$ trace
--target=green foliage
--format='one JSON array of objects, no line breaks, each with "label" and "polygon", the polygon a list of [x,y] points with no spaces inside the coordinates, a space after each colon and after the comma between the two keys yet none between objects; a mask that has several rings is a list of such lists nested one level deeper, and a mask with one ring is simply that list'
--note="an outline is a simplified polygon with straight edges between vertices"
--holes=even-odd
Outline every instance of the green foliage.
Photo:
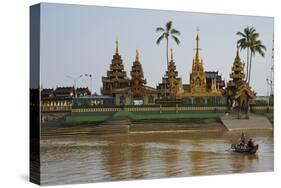
[{"label": "green foliage", "polygon": [[247,60],[246,73],[247,71],[246,77],[246,81],[250,84],[252,65],[252,61],[253,57],[256,53],[264,57],[264,53],[266,50],[266,46],[262,44],[262,42],[258,39],[259,37],[259,33],[257,33],[255,28],[247,26],[248,27],[244,28],[243,32],[237,32],[237,35],[241,36],[242,38],[237,41],[237,43],[240,49],[247,50]]}]

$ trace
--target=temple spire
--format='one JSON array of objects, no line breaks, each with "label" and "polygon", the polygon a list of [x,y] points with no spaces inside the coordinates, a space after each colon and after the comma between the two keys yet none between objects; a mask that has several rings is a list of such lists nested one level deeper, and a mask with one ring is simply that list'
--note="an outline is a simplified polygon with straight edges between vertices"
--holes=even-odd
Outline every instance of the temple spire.
[{"label": "temple spire", "polygon": [[116,52],[114,53],[118,54],[119,53],[118,46],[118,38],[116,41]]},{"label": "temple spire", "polygon": [[139,61],[139,52],[136,48],[136,57],[135,61]]},{"label": "temple spire", "polygon": [[171,47],[171,63],[173,60],[173,49]]},{"label": "temple spire", "polygon": [[235,61],[240,62],[239,51],[239,45],[237,43],[236,50],[236,54]]},{"label": "temple spire", "polygon": [[197,31],[196,42],[196,52],[195,59],[200,59],[199,50],[200,50],[199,45],[199,27],[197,27]]}]

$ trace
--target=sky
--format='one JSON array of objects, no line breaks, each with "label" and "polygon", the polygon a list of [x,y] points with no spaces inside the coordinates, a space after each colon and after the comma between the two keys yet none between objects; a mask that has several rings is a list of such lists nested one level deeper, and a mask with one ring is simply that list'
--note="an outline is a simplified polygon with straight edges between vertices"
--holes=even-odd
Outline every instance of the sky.
[{"label": "sky", "polygon": [[[160,34],[155,31],[156,27],[164,27],[166,22],[172,20],[174,28],[180,31],[180,45],[176,45],[174,41],[170,41],[170,48],[173,48],[174,57],[179,75],[182,79],[184,84],[189,84],[189,75],[191,71],[195,50],[197,29],[199,28],[199,44],[201,49],[200,53],[206,71],[217,71],[227,83],[236,53],[236,42],[240,37],[235,34],[248,26],[253,26],[260,35],[260,39],[267,48],[264,59],[257,54],[253,59],[251,85],[257,95],[267,95],[269,90],[266,79],[270,77],[270,70],[273,62],[271,57],[273,42],[274,21],[273,17],[247,16],[169,11],[105,7],[95,6],[55,4],[42,3],[41,7],[40,40],[40,61],[41,85],[45,88],[54,88],[58,86],[74,86],[74,80],[68,77],[76,78],[85,74],[92,74],[92,83],[90,78],[85,76],[77,79],[76,87],[88,87],[95,92],[99,93],[102,86],[101,77],[105,76],[115,52],[115,40],[119,40],[119,51],[128,76],[135,58],[137,48],[148,86],[155,87],[160,81],[166,70],[166,45],[164,41],[157,45],[156,41]],[[241,51],[240,56],[242,60],[246,62],[246,51]]]}]

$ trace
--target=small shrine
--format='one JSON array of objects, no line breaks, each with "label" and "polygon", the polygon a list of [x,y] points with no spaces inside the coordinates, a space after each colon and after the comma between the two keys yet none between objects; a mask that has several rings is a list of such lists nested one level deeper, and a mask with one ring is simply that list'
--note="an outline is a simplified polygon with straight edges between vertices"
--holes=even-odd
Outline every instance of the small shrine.
[{"label": "small shrine", "polygon": [[133,98],[138,99],[142,99],[143,96],[145,91],[144,89],[144,85],[147,83],[145,79],[144,80],[144,75],[143,71],[142,66],[139,60],[139,53],[140,52],[136,51],[136,58],[134,62],[133,63],[132,68],[130,74],[131,75],[130,88]]},{"label": "small shrine", "polygon": [[245,79],[244,68],[244,64],[242,64],[239,55],[239,49],[237,46],[237,50],[235,59],[232,68],[232,72],[230,75],[230,80],[227,84],[226,92],[226,96],[228,96],[229,101],[228,101],[231,106],[235,107],[239,107],[239,109],[243,112],[248,112],[249,108],[248,110],[250,100],[255,98],[255,94]]},{"label": "small shrine", "polygon": [[162,79],[162,83],[157,86],[157,88],[160,92],[162,97],[165,97],[171,99],[175,99],[181,97],[182,93],[184,92],[183,87],[182,80],[179,76],[178,78],[178,72],[176,69],[175,60],[174,62],[173,55],[173,51],[171,48],[171,59],[168,65],[168,70],[167,70],[165,75]]}]

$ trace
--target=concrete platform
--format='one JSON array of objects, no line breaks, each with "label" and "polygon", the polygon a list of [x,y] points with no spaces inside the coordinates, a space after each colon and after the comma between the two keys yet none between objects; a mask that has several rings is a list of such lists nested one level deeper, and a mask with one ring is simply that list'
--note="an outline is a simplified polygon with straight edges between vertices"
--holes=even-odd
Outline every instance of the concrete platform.
[{"label": "concrete platform", "polygon": [[265,116],[253,114],[250,114],[249,117],[251,118],[247,119],[236,119],[238,118],[232,115],[226,115],[220,118],[223,124],[229,131],[238,130],[261,130],[259,129],[266,130],[272,130],[273,128],[273,127],[270,121]]}]

